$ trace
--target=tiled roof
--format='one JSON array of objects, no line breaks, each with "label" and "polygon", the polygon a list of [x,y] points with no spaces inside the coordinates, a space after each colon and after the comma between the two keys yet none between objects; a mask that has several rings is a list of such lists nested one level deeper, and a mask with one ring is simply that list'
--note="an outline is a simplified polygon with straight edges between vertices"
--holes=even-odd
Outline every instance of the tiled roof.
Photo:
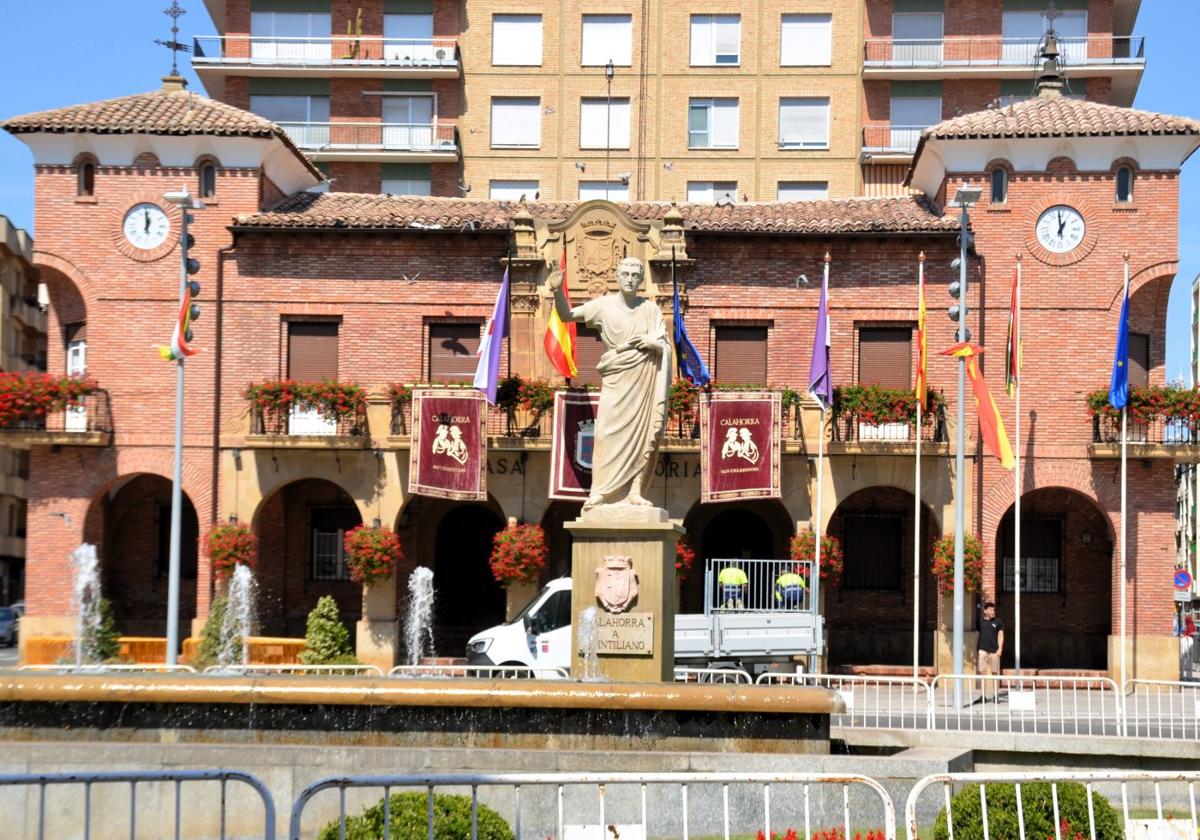
[{"label": "tiled roof", "polygon": [[[678,208],[687,230],[726,233],[860,234],[865,233],[946,232],[958,231],[957,220],[942,217],[924,196],[781,203],[744,203],[720,206],[709,204],[680,204]],[[269,212],[237,216],[236,227],[264,229],[440,229],[457,230],[469,225],[481,230],[506,230],[520,205],[514,202],[432,197],[395,197],[382,194],[328,193],[300,193],[289,198]],[[666,202],[639,202],[618,204],[631,219],[645,222],[663,220],[672,205]],[[566,219],[579,204],[574,202],[529,202],[527,212],[537,219]]]},{"label": "tiled roof", "polygon": [[926,129],[921,139],[1010,138],[1041,137],[1156,135],[1200,135],[1200,122],[1184,117],[1166,115],[1064,97],[1035,97],[1004,107],[975,112],[956,117]]}]

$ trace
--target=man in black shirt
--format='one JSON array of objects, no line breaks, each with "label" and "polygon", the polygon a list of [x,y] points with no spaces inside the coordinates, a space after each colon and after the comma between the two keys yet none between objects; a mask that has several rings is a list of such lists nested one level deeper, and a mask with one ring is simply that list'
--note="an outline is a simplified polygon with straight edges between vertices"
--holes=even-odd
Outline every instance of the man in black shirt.
[{"label": "man in black shirt", "polygon": [[[998,676],[1000,672],[1000,661],[1005,638],[1005,630],[1003,621],[997,617],[994,602],[988,601],[983,606],[982,617],[979,624],[978,651],[978,662],[977,673],[981,676]],[[998,687],[996,681],[988,680],[984,687],[984,693],[995,695]]]}]

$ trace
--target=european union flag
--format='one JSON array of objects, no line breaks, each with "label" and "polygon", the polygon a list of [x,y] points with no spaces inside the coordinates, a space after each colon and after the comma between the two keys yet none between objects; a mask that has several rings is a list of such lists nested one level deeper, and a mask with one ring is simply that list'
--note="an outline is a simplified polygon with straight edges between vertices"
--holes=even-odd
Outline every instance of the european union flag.
[{"label": "european union flag", "polygon": [[674,329],[673,334],[679,374],[695,386],[701,387],[706,386],[711,382],[711,377],[697,350],[688,337],[680,305],[674,253],[672,249],[672,276],[674,300],[673,321]]},{"label": "european union flag", "polygon": [[1126,282],[1118,329],[1118,336],[1110,384],[1109,397],[1109,403],[1115,409],[1119,410],[1124,408],[1128,402],[1129,396],[1128,376],[1129,364],[1128,342],[1129,336],[1128,305],[1129,307],[1128,284]]}]

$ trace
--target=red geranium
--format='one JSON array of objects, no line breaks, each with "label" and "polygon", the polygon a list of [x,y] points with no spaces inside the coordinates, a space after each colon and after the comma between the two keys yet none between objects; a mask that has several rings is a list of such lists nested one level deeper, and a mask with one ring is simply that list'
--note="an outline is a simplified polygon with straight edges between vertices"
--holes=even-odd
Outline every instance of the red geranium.
[{"label": "red geranium", "polygon": [[347,568],[353,582],[369,586],[393,576],[403,558],[403,548],[399,536],[389,528],[376,528],[359,525],[345,534],[344,545]]},{"label": "red geranium", "polygon": [[537,524],[512,524],[496,533],[493,539],[493,547],[489,563],[494,577],[503,587],[515,582],[533,582],[546,564],[548,553],[543,529]]},{"label": "red geranium", "polygon": [[[844,566],[844,558],[840,543],[836,537],[827,534],[822,537],[820,575],[821,581],[835,583],[840,579]],[[815,558],[815,539],[812,531],[804,530],[794,536],[790,544],[790,555],[792,560],[800,564],[806,564],[810,567]]]},{"label": "red geranium", "polygon": [[[935,545],[931,562],[931,571],[938,580],[939,589],[945,594],[952,594],[954,584],[954,535],[950,533],[943,536]],[[982,592],[984,547],[982,541],[974,534],[964,533],[964,586],[966,591],[975,593]]]},{"label": "red geranium", "polygon": [[209,531],[206,540],[209,555],[214,575],[220,579],[231,575],[237,565],[244,565],[252,569],[256,561],[256,537],[249,526],[239,523],[222,523],[214,525]]},{"label": "red geranium", "polygon": [[676,555],[675,564],[677,579],[681,581],[685,579],[691,570],[696,558],[696,554],[686,537],[682,537],[677,541],[675,551]]},{"label": "red geranium", "polygon": [[7,372],[0,374],[0,428],[13,428],[30,421],[40,422],[49,414],[80,405],[83,398],[98,391],[98,387],[94,380],[77,377],[67,377],[35,372],[23,373]]}]

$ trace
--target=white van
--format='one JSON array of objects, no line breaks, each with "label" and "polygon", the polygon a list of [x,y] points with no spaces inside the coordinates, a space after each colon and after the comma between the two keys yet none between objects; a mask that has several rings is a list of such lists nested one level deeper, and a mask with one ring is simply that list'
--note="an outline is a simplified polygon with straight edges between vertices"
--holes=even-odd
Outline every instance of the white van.
[{"label": "white van", "polygon": [[527,666],[534,668],[561,668],[569,672],[571,667],[572,625],[571,607],[572,583],[568,576],[551,581],[509,622],[486,629],[471,637],[466,648],[469,665]]}]

